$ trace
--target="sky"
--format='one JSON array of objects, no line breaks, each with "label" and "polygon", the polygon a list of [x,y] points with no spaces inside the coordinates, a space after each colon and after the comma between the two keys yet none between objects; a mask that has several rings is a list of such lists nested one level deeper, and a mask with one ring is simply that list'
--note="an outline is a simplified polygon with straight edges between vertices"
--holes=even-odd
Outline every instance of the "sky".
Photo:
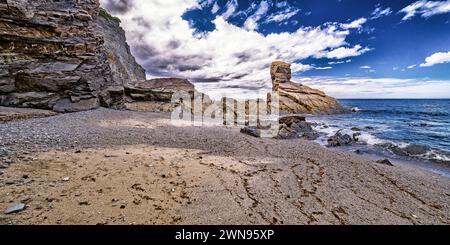
[{"label": "sky", "polygon": [[275,59],[292,63],[293,81],[320,89],[337,98],[450,98],[450,0],[433,1],[385,0],[324,0],[320,1],[292,0],[265,0],[259,1],[227,0],[100,0],[102,7],[121,19],[132,52],[138,61],[146,70],[148,78],[161,77],[177,77],[190,79],[198,89],[214,98],[229,96],[240,99],[245,98],[265,97],[265,93],[271,90],[270,65]]}]

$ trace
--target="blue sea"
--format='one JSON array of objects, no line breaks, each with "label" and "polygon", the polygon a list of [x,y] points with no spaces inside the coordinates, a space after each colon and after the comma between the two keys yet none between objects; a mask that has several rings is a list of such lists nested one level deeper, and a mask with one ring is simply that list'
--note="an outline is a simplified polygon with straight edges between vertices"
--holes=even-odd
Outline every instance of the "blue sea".
[{"label": "blue sea", "polygon": [[[339,130],[350,135],[361,132],[358,143],[346,148],[361,154],[374,155],[404,162],[414,162],[438,172],[442,172],[450,177],[450,99],[348,99],[339,101],[342,105],[355,111],[348,114],[313,117],[309,120],[317,123],[316,130],[323,132],[323,137],[319,138],[318,142],[325,145],[328,137],[335,134]],[[419,150],[411,151],[411,146]]]}]

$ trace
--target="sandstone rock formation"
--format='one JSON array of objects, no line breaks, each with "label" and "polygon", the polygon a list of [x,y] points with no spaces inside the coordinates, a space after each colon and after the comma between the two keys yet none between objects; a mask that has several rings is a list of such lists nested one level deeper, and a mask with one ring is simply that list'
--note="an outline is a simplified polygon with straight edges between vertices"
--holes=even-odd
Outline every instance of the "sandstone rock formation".
[{"label": "sandstone rock formation", "polygon": [[118,20],[110,16],[103,10],[99,12],[99,0],[79,0],[75,1],[67,0],[58,1],[54,0],[24,0],[20,1],[6,0],[0,0],[0,105],[8,106],[50,109],[60,112],[70,112],[95,108],[99,106],[118,107],[123,106],[123,85],[128,81],[145,80],[145,72],[135,61],[125,40],[124,32],[119,26]]},{"label": "sandstone rock formation", "polygon": [[272,63],[271,69],[272,87],[273,93],[269,94],[268,95],[269,104],[272,100],[272,98],[274,92],[279,94],[279,111],[283,114],[299,114],[303,113],[310,114],[327,114],[340,113],[344,112],[344,108],[333,98],[328,96],[323,92],[291,81],[291,73],[290,64],[281,61],[277,61]]}]

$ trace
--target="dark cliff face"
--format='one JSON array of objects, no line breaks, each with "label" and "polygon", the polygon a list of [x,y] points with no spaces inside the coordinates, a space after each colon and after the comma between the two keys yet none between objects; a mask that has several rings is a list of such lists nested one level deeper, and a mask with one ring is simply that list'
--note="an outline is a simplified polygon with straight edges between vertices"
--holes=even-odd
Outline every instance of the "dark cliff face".
[{"label": "dark cliff face", "polygon": [[130,49],[125,36],[125,31],[120,26],[120,20],[109,15],[105,10],[101,9],[97,18],[96,19],[96,32],[102,36],[104,41],[102,48],[105,53],[106,53],[109,66],[112,72],[113,81],[114,85],[127,85],[129,82],[146,80],[145,71],[136,61],[133,55],[131,54]]},{"label": "dark cliff face", "polygon": [[116,19],[110,18],[106,15],[99,15],[99,5],[98,0],[26,0],[20,1],[0,0],[0,105],[9,106],[43,108],[63,112],[67,112],[91,109],[102,105],[115,107],[120,100],[111,101],[111,94],[120,96],[123,90],[116,88],[123,86],[126,82],[145,79],[145,71],[136,63],[129,50],[124,33]]}]

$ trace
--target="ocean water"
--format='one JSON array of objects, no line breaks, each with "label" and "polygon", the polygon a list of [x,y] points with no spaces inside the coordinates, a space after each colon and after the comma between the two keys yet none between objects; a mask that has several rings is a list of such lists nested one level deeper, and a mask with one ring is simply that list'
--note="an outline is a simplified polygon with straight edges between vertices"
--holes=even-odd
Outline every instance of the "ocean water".
[{"label": "ocean water", "polygon": [[[352,99],[350,100],[338,100],[342,105],[349,108],[353,108],[356,112],[340,115],[323,116],[313,117],[308,120],[318,123],[314,128],[324,134],[317,141],[325,145],[328,137],[335,134],[339,130],[350,135],[357,132],[361,133],[358,143],[349,148],[361,154],[375,154],[397,159],[418,161],[425,163],[435,163],[450,168],[450,99]],[[412,145],[420,148],[419,152],[406,149]]]}]

